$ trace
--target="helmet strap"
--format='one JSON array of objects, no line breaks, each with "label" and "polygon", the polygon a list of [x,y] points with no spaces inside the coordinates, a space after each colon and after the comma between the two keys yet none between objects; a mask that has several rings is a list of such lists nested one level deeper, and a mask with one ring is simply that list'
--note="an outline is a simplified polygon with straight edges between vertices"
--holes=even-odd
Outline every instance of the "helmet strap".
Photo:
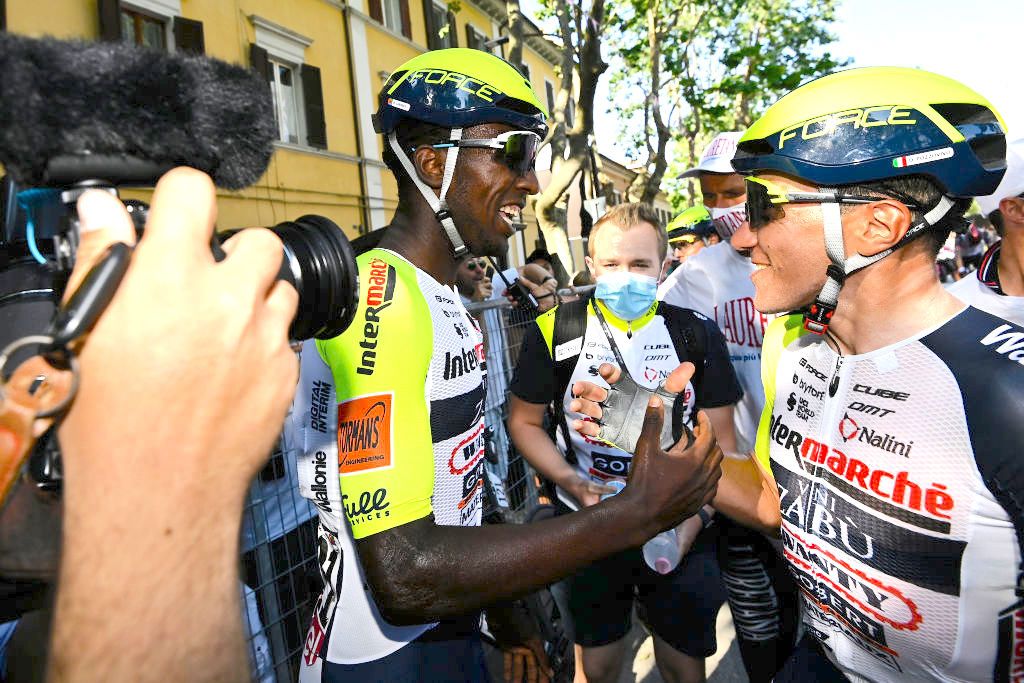
[{"label": "helmet strap", "polygon": [[826,281],[815,301],[804,315],[804,328],[812,333],[825,334],[838,304],[838,296],[846,277],[884,258],[913,239],[946,216],[956,203],[953,199],[945,195],[941,196],[936,205],[924,215],[923,220],[911,226],[900,241],[891,247],[871,256],[858,254],[846,259],[838,191],[830,188],[819,188],[821,192],[832,192],[836,198],[831,201],[822,202],[823,221],[826,251],[832,263],[826,270]]},{"label": "helmet strap", "polygon": [[[459,150],[457,146],[450,147],[447,154],[440,192],[437,196],[432,189],[420,180],[411,160],[401,147],[397,139],[397,134],[393,131],[388,134],[388,141],[393,151],[414,184],[432,209],[450,244],[457,259],[469,252],[454,223],[445,198],[453,178]],[[460,141],[462,134],[462,128],[455,128],[451,130],[450,141],[455,142]]]}]

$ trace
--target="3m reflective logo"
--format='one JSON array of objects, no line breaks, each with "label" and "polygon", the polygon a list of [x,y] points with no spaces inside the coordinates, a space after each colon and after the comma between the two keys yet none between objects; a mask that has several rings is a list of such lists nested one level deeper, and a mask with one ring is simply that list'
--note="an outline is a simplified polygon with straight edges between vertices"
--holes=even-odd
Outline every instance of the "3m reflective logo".
[{"label": "3m reflective logo", "polygon": [[392,463],[392,393],[387,393],[360,397],[338,404],[338,430],[339,475],[355,474],[367,471],[390,467]]},{"label": "3m reflective logo", "polygon": [[883,105],[842,111],[813,118],[782,130],[779,134],[778,149],[782,150],[786,141],[799,137],[803,141],[833,134],[844,125],[849,125],[856,129],[868,129],[882,126],[903,125],[915,125],[918,119],[912,117],[916,111],[907,105]]}]

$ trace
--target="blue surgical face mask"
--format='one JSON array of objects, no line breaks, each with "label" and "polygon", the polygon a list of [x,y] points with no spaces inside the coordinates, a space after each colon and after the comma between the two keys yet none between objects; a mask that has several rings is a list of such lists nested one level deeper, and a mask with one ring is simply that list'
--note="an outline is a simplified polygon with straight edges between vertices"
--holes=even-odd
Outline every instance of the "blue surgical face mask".
[{"label": "blue surgical face mask", "polygon": [[657,282],[655,278],[626,271],[613,271],[599,276],[596,280],[595,297],[600,300],[619,318],[626,321],[632,321],[642,316],[656,300],[657,292]]}]

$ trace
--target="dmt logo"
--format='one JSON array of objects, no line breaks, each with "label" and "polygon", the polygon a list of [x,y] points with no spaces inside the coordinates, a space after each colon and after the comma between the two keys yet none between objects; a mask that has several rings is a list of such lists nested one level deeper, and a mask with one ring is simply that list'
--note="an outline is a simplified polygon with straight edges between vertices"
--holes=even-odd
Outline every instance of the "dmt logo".
[{"label": "dmt logo", "polygon": [[852,439],[856,438],[859,431],[859,427],[856,421],[849,417],[848,413],[844,412],[844,416],[838,426],[839,433],[844,442],[848,442]]},{"label": "dmt logo", "polygon": [[[470,93],[488,102],[493,103],[496,97],[504,94],[492,86],[481,81],[456,72],[439,69],[420,69],[408,75],[406,79],[411,81],[421,77],[425,83],[441,86],[451,82],[453,88]],[[396,83],[395,88],[400,84]]]},{"label": "dmt logo", "polygon": [[337,435],[339,459],[339,474],[343,476],[392,466],[392,393],[387,393],[360,397],[338,404],[338,428]]},{"label": "dmt logo", "polygon": [[782,150],[787,140],[795,139],[799,133],[800,139],[804,141],[828,135],[832,135],[844,125],[850,125],[855,129],[866,129],[884,126],[901,125],[914,125],[918,120],[910,118],[915,110],[905,105],[884,105],[846,110],[816,117],[782,130],[779,134],[778,149]]}]

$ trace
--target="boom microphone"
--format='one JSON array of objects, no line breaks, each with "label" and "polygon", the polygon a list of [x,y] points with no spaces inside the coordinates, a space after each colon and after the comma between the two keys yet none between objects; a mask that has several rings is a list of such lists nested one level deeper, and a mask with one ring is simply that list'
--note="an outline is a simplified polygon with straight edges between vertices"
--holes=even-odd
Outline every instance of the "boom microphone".
[{"label": "boom microphone", "polygon": [[59,187],[84,178],[102,179],[113,185],[153,185],[165,171],[183,164],[206,172],[220,188],[238,189],[256,182],[270,162],[276,131],[269,85],[253,71],[212,58],[165,53],[122,43],[34,39],[0,31],[0,162],[20,185]]}]

